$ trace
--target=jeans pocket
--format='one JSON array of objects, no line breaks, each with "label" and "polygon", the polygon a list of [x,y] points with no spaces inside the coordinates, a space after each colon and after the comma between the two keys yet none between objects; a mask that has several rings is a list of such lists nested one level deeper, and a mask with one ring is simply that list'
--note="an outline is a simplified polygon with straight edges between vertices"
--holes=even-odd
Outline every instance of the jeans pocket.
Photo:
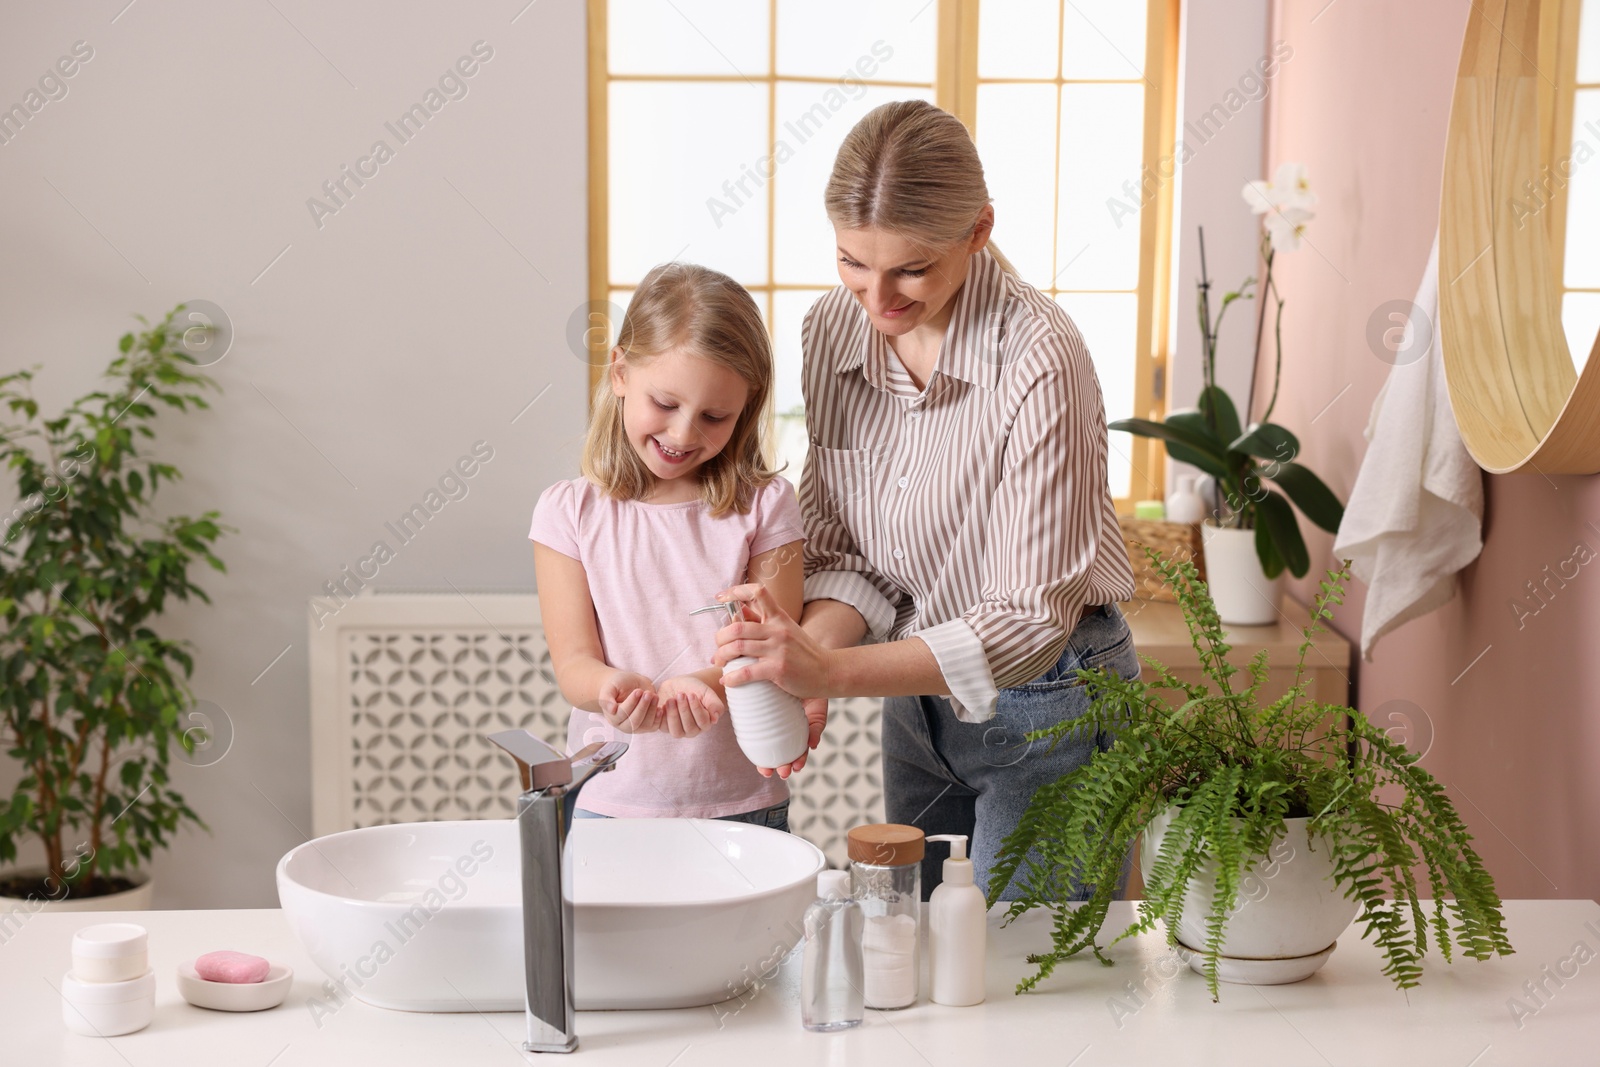
[{"label": "jeans pocket", "polygon": [[[1057,663],[1033,681],[999,691],[995,719],[986,738],[985,755],[989,755],[990,738],[1004,736],[1013,751],[1038,752],[1038,746],[1049,746],[1047,741],[1020,742],[1027,733],[1051,727],[1086,715],[1099,691],[1078,676],[1078,669],[1110,668],[1116,674],[1127,677],[1130,661],[1137,677],[1137,658],[1133,651],[1132,634],[1118,613],[1092,615],[1074,632]],[[1057,739],[1055,748],[1070,760],[1085,761],[1095,749],[1108,750],[1114,737],[1105,729],[1097,729],[1091,734],[1077,733]]]},{"label": "jeans pocket", "polygon": [[1016,691],[1026,693],[1049,692],[1082,687],[1086,684],[1078,674],[1079,669],[1093,669],[1110,664],[1126,654],[1131,645],[1132,633],[1123,626],[1120,637],[1113,639],[1110,644],[1100,644],[1097,639],[1104,637],[1097,626],[1092,634],[1073,633],[1057,662],[1036,678],[1011,688]]},{"label": "jeans pocket", "polygon": [[1074,766],[1088,759],[1096,742],[1095,736],[1077,732],[1060,735],[1053,740],[1044,738],[1028,739],[1030,733],[1056,727],[1080,718],[1090,709],[1091,692],[1073,676],[1056,682],[1032,684],[1001,690],[997,696],[995,717],[985,726],[983,762],[990,767],[1005,767],[1044,757],[1046,763],[1059,768]]},{"label": "jeans pocket", "polygon": [[781,830],[787,832],[789,828],[788,817],[790,802],[786,801],[772,807],[766,811],[765,825],[770,828]]}]

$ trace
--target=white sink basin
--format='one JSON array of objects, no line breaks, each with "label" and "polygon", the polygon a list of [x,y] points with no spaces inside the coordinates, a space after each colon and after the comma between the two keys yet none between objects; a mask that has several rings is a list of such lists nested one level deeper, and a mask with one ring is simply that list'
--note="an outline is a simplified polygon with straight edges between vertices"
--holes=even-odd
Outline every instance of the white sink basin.
[{"label": "white sink basin", "polygon": [[[703,819],[574,820],[569,846],[575,914],[575,1004],[578,1009],[647,1009],[701,1006],[737,996],[800,941],[802,917],[826,860],[819,849],[797,836],[749,824]],[[523,1011],[524,1005],[520,873],[515,820],[399,824],[352,830],[309,841],[286,854],[276,867],[280,902],[298,938],[322,970],[349,994],[378,1007],[416,1011]]]}]

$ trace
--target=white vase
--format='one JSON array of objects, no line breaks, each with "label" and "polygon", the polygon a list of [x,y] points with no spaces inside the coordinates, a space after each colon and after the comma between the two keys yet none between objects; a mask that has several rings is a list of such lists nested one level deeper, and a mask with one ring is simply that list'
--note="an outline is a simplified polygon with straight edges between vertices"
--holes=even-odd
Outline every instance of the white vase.
[{"label": "white vase", "polygon": [[1272,579],[1266,577],[1256,552],[1254,530],[1219,527],[1208,520],[1202,524],[1206,582],[1221,621],[1230,625],[1271,625],[1279,618],[1282,576]]},{"label": "white vase", "polygon": [[[1242,867],[1238,901],[1225,926],[1218,961],[1218,980],[1246,984],[1282,984],[1307,978],[1323,965],[1358,911],[1358,902],[1346,898],[1334,879],[1331,849],[1326,838],[1307,839],[1308,818],[1287,818],[1285,836],[1274,843],[1269,854]],[[1206,918],[1214,900],[1218,861],[1210,856],[1190,879],[1177,935],[1193,970],[1203,973]],[[1151,870],[1176,810],[1170,808],[1150,820],[1141,843],[1142,870]]]},{"label": "white vase", "polygon": [[[726,688],[728,709],[741,750],[755,766],[769,768],[786,767],[806,752],[809,739],[809,725],[805,717],[802,701],[770,682],[759,681]],[[741,657],[728,662],[726,672],[758,662],[751,657]]]},{"label": "white vase", "polygon": [[[130,889],[106,895],[90,897],[68,896],[59,900],[46,894],[20,898],[0,895],[0,922],[6,915],[24,915],[41,912],[151,911],[153,896],[153,880],[147,873],[134,872],[124,875],[136,884]],[[42,883],[46,872],[42,866],[5,872],[9,875],[37,878]]]}]

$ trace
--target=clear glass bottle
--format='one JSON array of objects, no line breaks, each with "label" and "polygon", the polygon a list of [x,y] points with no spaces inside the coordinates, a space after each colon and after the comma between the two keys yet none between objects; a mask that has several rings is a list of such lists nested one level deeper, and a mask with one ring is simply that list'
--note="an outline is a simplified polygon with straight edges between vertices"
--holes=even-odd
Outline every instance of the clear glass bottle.
[{"label": "clear glass bottle", "polygon": [[897,824],[872,824],[853,828],[847,833],[853,892],[863,911],[863,989],[865,1006],[876,1009],[896,1009],[910,1006],[917,1001],[920,979],[920,868],[925,848],[924,832],[914,827]]},{"label": "clear glass bottle", "polygon": [[805,914],[801,999],[802,1025],[808,1030],[825,1032],[846,1029],[860,1024],[863,1019],[863,968],[862,945],[863,917],[860,905],[850,896],[851,876],[843,870],[825,870],[818,875],[818,897]]}]

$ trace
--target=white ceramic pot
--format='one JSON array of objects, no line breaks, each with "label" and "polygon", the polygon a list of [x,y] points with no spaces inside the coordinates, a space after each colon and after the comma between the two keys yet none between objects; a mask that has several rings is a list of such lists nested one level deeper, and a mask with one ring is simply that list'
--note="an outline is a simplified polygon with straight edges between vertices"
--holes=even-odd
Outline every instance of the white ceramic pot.
[{"label": "white ceramic pot", "polygon": [[[1274,843],[1268,856],[1260,857],[1242,871],[1237,904],[1228,919],[1219,953],[1218,979],[1246,984],[1280,984],[1302,980],[1320,968],[1359,910],[1357,902],[1346,898],[1334,879],[1331,851],[1326,838],[1307,839],[1307,818],[1286,819],[1287,835]],[[1206,919],[1215,898],[1215,880],[1219,867],[1215,858],[1209,858],[1189,881],[1177,940],[1190,951],[1189,964],[1197,972],[1202,970]],[[1163,838],[1176,812],[1170,808],[1154,818],[1144,832],[1141,848],[1141,868],[1148,871],[1154,864]]]},{"label": "white ceramic pot", "polygon": [[[18,898],[0,895],[0,915],[58,912],[142,911],[151,910],[153,898],[153,879],[147,874],[140,871],[124,875],[136,883],[132,888],[121,892],[95,897],[82,897],[70,896],[58,899],[42,893],[36,898]],[[42,882],[45,875],[44,867],[22,869],[6,873],[35,877]]]},{"label": "white ceramic pot", "polygon": [[1282,575],[1272,580],[1266,577],[1255,550],[1255,530],[1218,527],[1208,520],[1202,524],[1206,582],[1222,622],[1231,625],[1271,625],[1279,618],[1278,608],[1281,598]]}]

